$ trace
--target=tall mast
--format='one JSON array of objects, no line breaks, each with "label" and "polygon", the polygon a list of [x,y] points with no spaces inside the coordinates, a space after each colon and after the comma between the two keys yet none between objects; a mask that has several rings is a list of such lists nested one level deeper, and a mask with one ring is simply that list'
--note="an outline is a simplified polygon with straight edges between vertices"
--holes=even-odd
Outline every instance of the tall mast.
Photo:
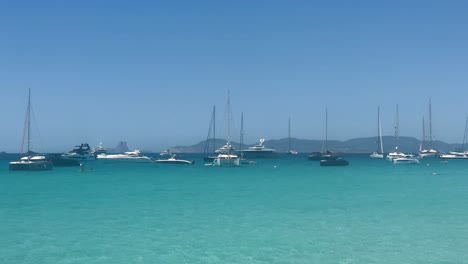
[{"label": "tall mast", "polygon": [[429,98],[429,146],[431,150],[433,148],[432,143],[432,119],[431,102],[431,98]]},{"label": "tall mast", "polygon": [[328,152],[327,142],[328,140],[328,111],[326,107],[326,129],[325,133],[326,131],[325,140],[325,151]]},{"label": "tall mast", "polygon": [[243,119],[244,121],[243,116],[243,111],[241,114],[241,126],[240,141],[240,146],[241,158],[243,154],[243,141],[244,136],[243,123],[244,123]]},{"label": "tall mast", "polygon": [[395,132],[396,146],[396,150],[400,149],[399,148],[399,112],[398,105],[397,103],[396,116],[396,121]]},{"label": "tall mast", "polygon": [[228,93],[227,110],[227,131],[227,138],[228,152],[228,156],[230,153],[230,92],[228,89]]},{"label": "tall mast", "polygon": [[422,137],[420,145],[420,151],[423,150],[424,146],[424,143],[426,139],[425,130],[425,120],[423,115],[422,122]]},{"label": "tall mast", "polygon": [[468,115],[466,118],[465,127],[465,131],[463,141],[462,152],[465,152],[465,146],[467,142],[465,141],[467,141],[468,131]]},{"label": "tall mast", "polygon": [[383,154],[384,150],[383,151],[383,146],[382,135],[380,121],[380,109],[378,106],[378,131],[379,139],[381,154]]},{"label": "tall mast", "polygon": [[30,120],[31,102],[31,92],[29,87],[28,101],[27,120],[27,154],[29,157],[30,147]]},{"label": "tall mast", "polygon": [[214,104],[213,109],[212,117],[213,123],[213,153],[215,153],[216,149],[216,127],[215,125],[216,121],[215,123],[216,117],[216,107]]},{"label": "tall mast", "polygon": [[291,143],[290,128],[290,116],[288,119],[288,153],[290,153],[291,149]]}]

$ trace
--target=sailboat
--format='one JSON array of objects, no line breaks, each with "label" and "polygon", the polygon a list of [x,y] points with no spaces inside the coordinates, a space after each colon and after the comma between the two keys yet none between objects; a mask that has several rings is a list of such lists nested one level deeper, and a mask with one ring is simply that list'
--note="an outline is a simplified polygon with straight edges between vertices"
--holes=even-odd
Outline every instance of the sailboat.
[{"label": "sailboat", "polygon": [[395,164],[418,164],[419,160],[413,155],[405,154],[399,151],[399,111],[398,106],[397,104],[396,119],[395,134],[395,138],[396,142],[395,151],[387,155],[387,159],[391,161]]},{"label": "sailboat", "polygon": [[[213,154],[216,152],[216,131],[215,133],[216,125],[216,121],[215,123],[216,117],[216,107],[214,104],[213,108],[209,127],[208,132],[207,138],[205,142],[204,155],[205,153],[204,160],[206,162],[213,162],[213,161],[217,156]],[[212,155],[209,155],[210,151],[210,140],[211,138],[212,149],[213,147]],[[211,133],[213,133],[213,137],[211,137]]]},{"label": "sailboat", "polygon": [[228,90],[227,112],[227,141],[226,146],[228,146],[227,150],[226,148],[227,153],[219,153],[217,157],[213,160],[212,165],[214,166],[227,167],[231,167],[240,166],[240,159],[237,155],[233,154],[230,152],[234,153],[229,146],[231,146],[230,137],[230,118],[231,114],[230,103],[230,94]]},{"label": "sailboat", "polygon": [[398,105],[397,103],[396,114],[396,122],[394,134],[395,142],[395,148],[394,152],[389,153],[386,158],[388,159],[386,160],[392,161],[397,158],[401,158],[406,156],[405,154],[399,151],[399,112]]},{"label": "sailboat", "polygon": [[381,129],[380,116],[380,109],[378,106],[378,125],[377,127],[378,131],[377,150],[370,155],[371,158],[377,158],[381,159],[384,158],[383,149],[382,133]]},{"label": "sailboat", "polygon": [[468,118],[467,116],[465,123],[465,128],[462,146],[461,150],[456,151],[452,151],[447,154],[441,154],[439,157],[442,159],[468,159],[468,150],[466,150],[467,143],[468,139]]},{"label": "sailboat", "polygon": [[297,155],[298,153],[297,151],[293,150],[291,150],[291,127],[290,125],[291,121],[289,116],[288,121],[288,151],[287,153],[291,155]]},{"label": "sailboat", "polygon": [[322,158],[320,161],[320,166],[348,166],[349,162],[340,157],[336,155],[332,155],[330,151],[328,151],[327,142],[328,144],[328,110],[326,107],[326,120],[325,139],[323,147],[325,151],[322,150]]},{"label": "sailboat", "polygon": [[[31,107],[31,92],[29,88],[28,100],[27,113],[25,123],[25,128],[23,134],[23,141],[21,147],[21,157],[19,161],[14,161],[9,163],[9,170],[34,171],[38,171],[51,170],[53,166],[51,161],[47,160],[45,156],[41,155],[37,155],[37,153],[31,151],[30,119]],[[27,146],[27,150],[26,155],[23,156],[24,133],[26,133]]]},{"label": "sailboat", "polygon": [[327,137],[328,131],[328,112],[326,108],[326,120],[325,125],[326,123],[325,130],[325,139],[322,144],[322,151],[320,152],[314,152],[309,155],[308,156],[308,160],[315,161],[320,161],[326,158],[330,158],[332,157],[332,153],[329,151],[328,150],[327,145],[328,141]]},{"label": "sailboat", "polygon": [[432,134],[432,114],[431,105],[431,101],[429,98],[429,148],[425,149],[423,149],[423,142],[425,142],[425,133],[424,120],[423,123],[423,138],[421,142],[421,146],[420,148],[419,155],[421,158],[428,157],[437,157],[438,153],[439,152],[433,149]]}]

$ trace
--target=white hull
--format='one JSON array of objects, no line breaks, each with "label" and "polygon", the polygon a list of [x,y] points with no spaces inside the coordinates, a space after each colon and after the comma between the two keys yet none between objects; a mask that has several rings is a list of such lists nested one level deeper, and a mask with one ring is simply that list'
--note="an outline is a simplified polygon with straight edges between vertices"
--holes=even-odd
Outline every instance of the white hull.
[{"label": "white hull", "polygon": [[397,159],[393,159],[393,163],[396,164],[419,164],[419,160],[415,158],[395,158]]},{"label": "white hull", "polygon": [[238,156],[236,155],[225,155],[221,154],[217,156],[213,162],[213,166],[226,167],[233,167],[240,166],[240,160]]},{"label": "white hull", "polygon": [[159,159],[155,161],[155,163],[166,164],[178,164],[180,165],[184,164],[189,165],[193,165],[194,163],[194,161],[192,161],[176,159],[173,156],[172,158],[161,160],[163,159]]},{"label": "white hull", "polygon": [[434,150],[430,149],[432,150],[424,150],[419,152],[419,156],[422,158],[434,158],[438,156],[438,152]]},{"label": "white hull", "polygon": [[441,157],[439,158],[444,159],[468,159],[468,154],[444,154],[439,156]]},{"label": "white hull", "polygon": [[150,158],[146,157],[125,157],[110,155],[106,155],[108,156],[98,156],[97,159],[100,160],[112,162],[122,162],[141,163],[149,163],[153,161]]},{"label": "white hull", "polygon": [[370,158],[379,159],[383,159],[384,157],[384,155],[379,153],[373,152],[375,153],[370,154]]}]

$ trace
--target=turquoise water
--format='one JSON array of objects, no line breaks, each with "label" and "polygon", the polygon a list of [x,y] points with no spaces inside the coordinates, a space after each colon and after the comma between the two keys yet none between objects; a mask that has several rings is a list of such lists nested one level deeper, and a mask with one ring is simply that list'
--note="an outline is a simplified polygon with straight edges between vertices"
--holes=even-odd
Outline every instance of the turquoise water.
[{"label": "turquoise water", "polygon": [[8,172],[6,159],[0,162],[0,263],[284,263],[468,263],[468,162],[454,161],[444,164],[437,160],[425,161],[419,165],[393,165],[385,161],[356,156],[348,158],[351,163],[350,167],[323,167],[302,157],[260,161],[256,165],[240,168],[204,167],[200,158],[194,166],[180,166],[147,164],[119,165],[95,163],[93,172],[79,173],[76,168],[56,168],[48,172]]}]

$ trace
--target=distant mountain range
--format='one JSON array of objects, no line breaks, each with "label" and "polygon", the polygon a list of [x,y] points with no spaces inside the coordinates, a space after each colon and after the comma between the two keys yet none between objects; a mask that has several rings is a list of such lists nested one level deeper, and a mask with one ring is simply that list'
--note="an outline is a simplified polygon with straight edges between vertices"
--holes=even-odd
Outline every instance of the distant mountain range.
[{"label": "distant mountain range", "polygon": [[[367,138],[360,138],[343,141],[331,140],[328,141],[328,150],[333,152],[352,153],[371,153],[375,151],[377,147],[376,145],[377,137],[369,137]],[[291,149],[295,150],[301,153],[307,153],[321,151],[323,143],[323,140],[312,140],[291,138]],[[400,137],[400,151],[407,153],[415,153],[419,150],[420,140],[412,137]],[[203,153],[205,148],[206,141],[202,141],[194,145],[188,146],[179,146],[169,149],[173,153]],[[276,149],[279,152],[287,152],[288,148],[288,141],[287,137],[282,139],[265,141],[265,146]],[[446,152],[461,148],[463,144],[451,144],[440,141],[433,141],[433,148],[441,151]],[[395,146],[395,139],[391,136],[384,136],[383,138],[384,152],[390,152],[394,150]],[[217,139],[215,149],[219,148],[225,144],[227,140]],[[231,142],[232,146],[237,150],[241,149],[239,143],[235,142]],[[209,139],[211,146],[209,152],[213,152],[212,139]],[[248,147],[254,145],[244,145],[244,149]]]}]

